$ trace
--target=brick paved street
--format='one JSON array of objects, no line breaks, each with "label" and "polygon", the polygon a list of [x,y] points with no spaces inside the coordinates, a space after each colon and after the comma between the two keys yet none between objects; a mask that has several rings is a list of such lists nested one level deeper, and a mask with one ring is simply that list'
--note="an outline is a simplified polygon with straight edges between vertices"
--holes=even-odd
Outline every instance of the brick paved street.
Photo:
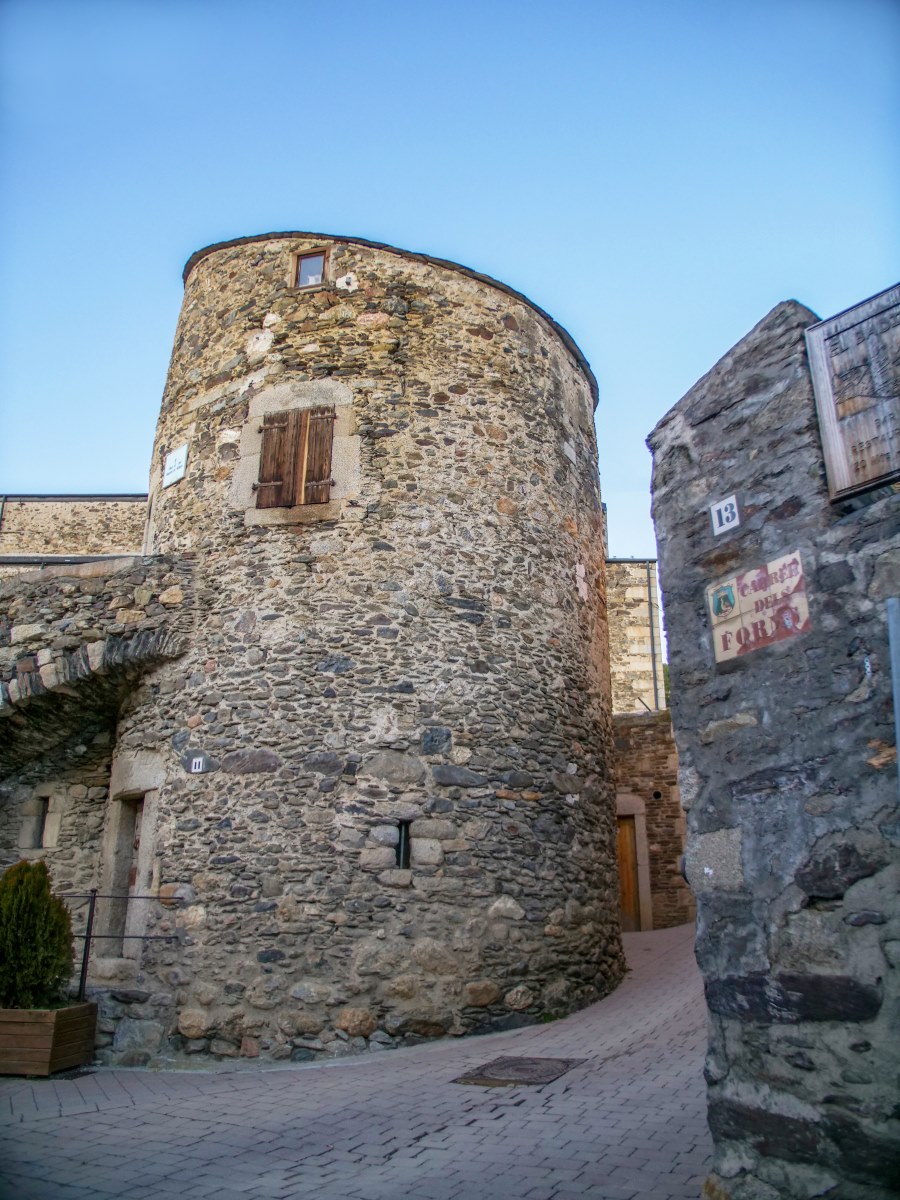
[{"label": "brick paved street", "polygon": [[[448,1041],[321,1065],[225,1067],[214,1071],[99,1070],[67,1081],[0,1081],[0,1195],[5,1200],[206,1200],[398,1200],[697,1200],[710,1151],[702,1068],[706,1037],[702,988],[692,955],[692,926],[652,933],[625,935],[631,972],[613,996],[565,1020],[488,1037]],[[582,1058],[586,1061],[547,1085],[491,1088],[454,1084],[452,1079],[501,1055]]]}]

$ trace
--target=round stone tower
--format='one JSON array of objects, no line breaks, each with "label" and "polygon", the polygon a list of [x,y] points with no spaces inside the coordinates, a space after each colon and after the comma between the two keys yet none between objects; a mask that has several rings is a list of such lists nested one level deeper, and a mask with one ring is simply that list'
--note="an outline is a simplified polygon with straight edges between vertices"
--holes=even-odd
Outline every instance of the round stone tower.
[{"label": "round stone tower", "polygon": [[462,266],[352,238],[285,232],[210,246],[188,260],[185,294],[154,447],[146,552],[183,557],[194,571],[193,631],[180,658],[151,674],[129,698],[119,725],[113,777],[122,796],[152,792],[152,821],[143,820],[162,894],[183,903],[145,926],[178,939],[146,943],[141,978],[173,991],[161,1047],[300,1059],[520,1023],[570,1011],[609,991],[621,978],[602,520],[593,425],[596,381],[569,335],[523,296]]}]

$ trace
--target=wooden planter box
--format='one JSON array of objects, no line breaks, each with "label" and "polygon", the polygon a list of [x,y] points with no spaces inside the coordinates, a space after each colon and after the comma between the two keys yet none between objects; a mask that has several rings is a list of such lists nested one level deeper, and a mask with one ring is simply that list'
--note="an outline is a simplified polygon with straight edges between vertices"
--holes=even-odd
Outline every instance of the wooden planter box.
[{"label": "wooden planter box", "polygon": [[22,1010],[0,1009],[0,1075],[47,1076],[54,1072],[92,1062],[94,1052],[97,1006],[93,1003],[81,1003],[64,1008],[51,1010]]}]

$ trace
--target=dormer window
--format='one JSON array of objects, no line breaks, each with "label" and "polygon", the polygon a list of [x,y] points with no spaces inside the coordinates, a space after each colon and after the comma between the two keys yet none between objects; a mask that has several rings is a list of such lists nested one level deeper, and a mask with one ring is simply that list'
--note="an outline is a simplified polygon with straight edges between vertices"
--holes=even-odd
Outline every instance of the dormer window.
[{"label": "dormer window", "polygon": [[298,254],[295,259],[295,273],[294,286],[301,288],[308,288],[321,285],[324,279],[325,263],[325,253],[323,251],[307,254]]}]

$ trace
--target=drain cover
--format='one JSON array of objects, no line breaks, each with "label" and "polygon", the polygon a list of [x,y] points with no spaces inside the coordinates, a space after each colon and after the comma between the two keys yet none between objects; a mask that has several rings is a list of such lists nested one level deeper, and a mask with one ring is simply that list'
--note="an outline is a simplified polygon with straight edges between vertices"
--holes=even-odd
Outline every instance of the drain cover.
[{"label": "drain cover", "polygon": [[572,1068],[583,1063],[585,1059],[536,1058],[522,1057],[500,1057],[468,1072],[452,1081],[457,1083],[490,1087],[495,1086],[540,1085],[553,1081]]}]

